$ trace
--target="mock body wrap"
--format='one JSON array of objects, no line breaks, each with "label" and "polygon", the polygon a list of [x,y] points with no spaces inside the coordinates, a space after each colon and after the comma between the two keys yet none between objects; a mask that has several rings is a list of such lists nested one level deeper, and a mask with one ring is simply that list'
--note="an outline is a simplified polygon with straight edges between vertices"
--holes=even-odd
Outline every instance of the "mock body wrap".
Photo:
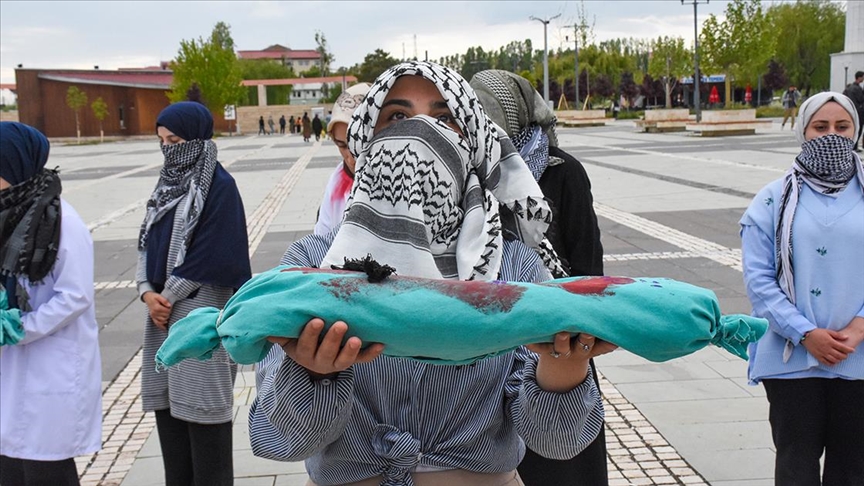
[{"label": "mock body wrap", "polygon": [[379,283],[370,283],[365,273],[287,266],[280,266],[250,279],[227,303],[223,310],[201,307],[173,325],[155,360],[160,367],[171,366],[187,358],[207,359],[220,342],[236,362],[248,365],[262,360],[271,347],[267,336],[297,337],[310,319],[321,317],[327,327],[339,319],[349,324],[348,337],[357,336],[365,343],[384,342],[384,355],[412,358],[439,364],[464,364],[506,352],[526,343],[551,342],[556,332],[589,333],[652,361],[663,361],[693,353],[711,342],[746,360],[746,346],[761,337],[767,328],[766,320],[744,315],[722,316],[713,291],[669,279],[610,277],[581,277],[552,280],[542,284],[443,280],[392,276]]}]

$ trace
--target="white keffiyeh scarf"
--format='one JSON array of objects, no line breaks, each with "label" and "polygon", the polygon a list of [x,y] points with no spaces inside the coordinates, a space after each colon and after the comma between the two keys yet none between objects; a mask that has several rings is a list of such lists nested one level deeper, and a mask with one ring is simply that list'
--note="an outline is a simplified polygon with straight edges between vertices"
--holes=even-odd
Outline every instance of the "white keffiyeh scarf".
[{"label": "white keffiyeh scarf", "polygon": [[[551,218],[551,212],[529,170],[503,131],[488,119],[469,84],[456,71],[428,62],[407,62],[389,69],[376,80],[362,105],[355,111],[348,129],[349,148],[357,159],[355,182],[344,221],[321,266],[342,265],[345,258],[361,258],[371,252],[378,261],[393,266],[399,274],[430,278],[447,278],[492,280],[498,276],[502,255],[502,230],[499,203],[514,213],[519,239],[532,247],[540,245]],[[396,80],[403,75],[419,75],[436,85],[464,136],[438,121],[422,115],[395,124],[373,136],[383,102]]]}]

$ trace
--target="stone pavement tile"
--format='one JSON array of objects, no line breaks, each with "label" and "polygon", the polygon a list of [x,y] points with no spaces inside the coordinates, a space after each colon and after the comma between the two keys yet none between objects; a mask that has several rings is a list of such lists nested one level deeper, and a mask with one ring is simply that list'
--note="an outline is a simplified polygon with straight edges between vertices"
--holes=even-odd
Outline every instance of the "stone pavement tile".
[{"label": "stone pavement tile", "polygon": [[630,383],[615,385],[629,401],[641,404],[655,402],[664,402],[704,400],[712,400],[724,398],[741,398],[750,396],[743,390],[727,379],[703,379],[699,380],[675,381],[644,383]]},{"label": "stone pavement tile", "polygon": [[741,243],[739,234],[740,228],[738,222],[747,206],[740,208],[710,209],[706,210],[638,213],[642,217],[697,237],[711,241],[730,248],[740,248]]},{"label": "stone pavement tile", "polygon": [[737,486],[748,480],[773,480],[775,453],[769,448],[748,448],[736,450],[713,450],[700,454],[695,454],[688,458],[688,462],[701,473],[703,477],[710,480],[712,486],[717,485],[719,481],[729,481],[728,486]]},{"label": "stone pavement tile", "polygon": [[706,409],[697,403],[688,401],[680,401],[676,402],[668,401],[640,404],[639,408],[656,426],[666,425],[678,427],[684,425],[712,423],[718,424],[734,422],[748,422],[767,418],[768,404],[764,398],[746,397],[742,398],[718,399],[712,400],[710,408]]},{"label": "stone pavement tile", "polygon": [[673,380],[716,379],[722,376],[706,364],[674,360],[670,362],[661,364],[657,363],[617,366],[602,366],[602,372],[607,379],[619,386],[626,383],[639,383],[662,382]]},{"label": "stone pavement tile", "polygon": [[249,477],[286,474],[305,474],[305,467],[303,462],[285,462],[266,459],[254,456],[251,450],[234,450],[234,467],[235,477]]},{"label": "stone pavement tile", "polygon": [[601,232],[601,242],[603,245],[605,254],[625,253],[648,252],[679,251],[679,247],[656,238],[649,236],[629,227],[603,217],[597,217]]},{"label": "stone pavement tile", "polygon": [[704,363],[723,377],[736,380],[740,380],[746,384],[747,374],[748,362],[742,359],[737,360],[727,361],[712,361]]},{"label": "stone pavement tile", "polygon": [[252,258],[252,269],[253,273],[259,273],[270,269],[278,265],[281,258],[291,243],[309,234],[312,231],[270,231],[264,236]]},{"label": "stone pavement tile", "polygon": [[306,486],[309,477],[305,474],[289,474],[287,475],[281,475],[277,476],[274,486]]},{"label": "stone pavement tile", "polygon": [[122,482],[122,486],[159,486],[164,485],[165,480],[164,473],[164,469],[161,456],[147,457],[138,458]]},{"label": "stone pavement tile", "polygon": [[262,477],[239,478],[235,478],[234,482],[234,486],[273,486],[275,481],[275,476],[264,476]]},{"label": "stone pavement tile", "polygon": [[[763,480],[733,480],[729,481],[723,480],[716,480],[712,481],[711,486],[775,486],[773,479],[765,479]],[[685,483],[685,484],[689,485],[689,483]]]}]

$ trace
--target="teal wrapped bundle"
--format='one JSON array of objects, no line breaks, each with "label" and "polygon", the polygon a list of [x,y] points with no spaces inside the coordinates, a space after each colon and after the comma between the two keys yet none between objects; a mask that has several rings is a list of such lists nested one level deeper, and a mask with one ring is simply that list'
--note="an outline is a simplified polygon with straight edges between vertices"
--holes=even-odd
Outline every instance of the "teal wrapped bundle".
[{"label": "teal wrapped bundle", "polygon": [[20,311],[19,309],[9,309],[7,294],[5,290],[0,290],[0,346],[7,345],[14,345],[24,338],[25,333],[22,325]]},{"label": "teal wrapped bundle", "polygon": [[385,355],[411,358],[439,364],[464,364],[509,351],[521,345],[552,341],[556,332],[588,333],[653,361],[664,361],[692,353],[713,343],[746,360],[746,345],[759,339],[767,329],[767,321],[745,315],[722,316],[713,291],[669,279],[610,277],[581,277],[552,280],[540,284],[444,280],[392,276],[378,283],[370,283],[365,273],[287,266],[278,267],[250,279],[226,304],[222,311],[214,308],[197,309],[173,325],[155,360],[160,367],[171,366],[187,358],[207,359],[220,342],[235,361],[243,365],[259,362],[271,348],[267,336],[297,337],[310,318],[320,317],[327,326],[339,320],[348,323],[348,336],[358,336],[364,343],[383,342]]}]

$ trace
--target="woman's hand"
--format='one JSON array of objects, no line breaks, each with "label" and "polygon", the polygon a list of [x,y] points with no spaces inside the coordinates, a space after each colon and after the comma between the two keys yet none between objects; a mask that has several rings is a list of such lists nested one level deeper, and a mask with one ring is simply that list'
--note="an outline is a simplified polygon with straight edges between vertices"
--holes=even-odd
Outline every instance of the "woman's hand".
[{"label": "woman's hand", "polygon": [[568,392],[582,383],[588,375],[588,362],[591,358],[611,352],[617,349],[616,345],[596,338],[591,335],[583,333],[573,336],[567,332],[556,333],[554,343],[539,343],[525,346],[539,355],[539,361],[537,367],[537,383],[544,391],[563,393]]},{"label": "woman's hand", "polygon": [[170,316],[172,305],[165,297],[153,291],[147,291],[142,297],[143,300],[148,308],[151,319],[156,326],[161,329],[167,331],[167,324]]},{"label": "woman's hand", "polygon": [[817,328],[810,332],[802,344],[812,356],[813,356],[821,363],[828,366],[834,366],[847,358],[850,353],[854,352],[854,348],[846,344],[850,341],[847,332]]},{"label": "woman's hand", "polygon": [[847,326],[839,331],[841,333],[847,336],[849,338],[843,343],[855,350],[864,340],[864,317],[856,316],[851,320]]},{"label": "woman's hand", "polygon": [[326,333],[323,339],[319,339],[324,328],[323,320],[316,318],[309,321],[297,339],[272,336],[267,339],[280,346],[289,357],[309,371],[311,377],[316,379],[334,375],[356,363],[364,363],[372,361],[382,353],[385,345],[378,343],[373,343],[361,351],[362,341],[356,337],[350,337],[343,346],[342,342],[348,330],[347,324],[341,321],[335,322]]}]

